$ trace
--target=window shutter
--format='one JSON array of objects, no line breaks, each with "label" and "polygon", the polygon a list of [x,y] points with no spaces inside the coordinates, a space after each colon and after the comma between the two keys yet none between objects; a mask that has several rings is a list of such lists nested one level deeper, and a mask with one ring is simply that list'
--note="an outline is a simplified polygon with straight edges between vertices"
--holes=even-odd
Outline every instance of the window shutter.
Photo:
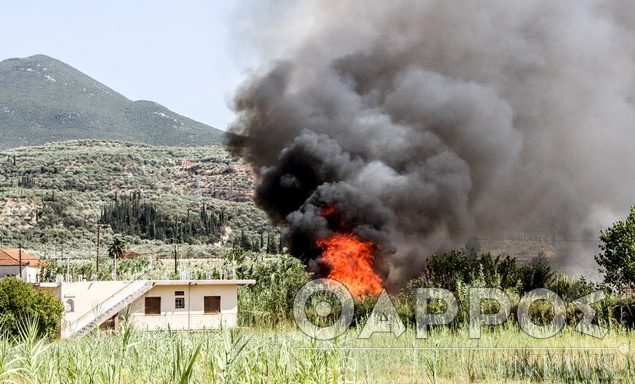
[{"label": "window shutter", "polygon": [[145,300],[145,314],[148,315],[160,315],[161,313],[161,297],[146,297]]},{"label": "window shutter", "polygon": [[221,312],[221,297],[219,296],[205,296],[204,299],[204,313],[207,314],[217,314]]}]

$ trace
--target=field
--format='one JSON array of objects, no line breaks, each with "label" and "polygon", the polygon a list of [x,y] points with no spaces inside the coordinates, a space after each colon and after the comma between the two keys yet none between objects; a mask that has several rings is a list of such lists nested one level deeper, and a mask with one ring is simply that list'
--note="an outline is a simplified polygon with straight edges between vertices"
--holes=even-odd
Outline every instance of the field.
[{"label": "field", "polygon": [[116,333],[95,332],[83,338],[47,343],[28,336],[20,343],[11,346],[6,340],[0,341],[0,381],[23,383],[350,383],[485,383],[576,382],[633,382],[635,378],[632,332],[616,330],[600,340],[565,329],[556,337],[542,340],[532,339],[513,326],[502,326],[484,334],[481,340],[468,340],[466,328],[455,332],[444,329],[432,332],[426,340],[416,339],[413,330],[408,330],[397,339],[385,334],[376,334],[367,340],[356,339],[357,331],[353,328],[335,341],[314,342],[293,326],[289,324],[275,329],[253,328],[192,333],[186,332],[140,332],[126,326]]}]

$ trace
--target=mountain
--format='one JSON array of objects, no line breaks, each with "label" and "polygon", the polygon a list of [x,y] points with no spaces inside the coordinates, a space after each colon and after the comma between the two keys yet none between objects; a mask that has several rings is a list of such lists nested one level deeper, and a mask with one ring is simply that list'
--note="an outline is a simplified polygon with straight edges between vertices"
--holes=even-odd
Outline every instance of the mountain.
[{"label": "mountain", "polygon": [[95,139],[118,140],[156,145],[177,146],[200,146],[223,142],[224,132],[180,115],[156,103],[149,101],[132,101],[74,68],[60,61],[44,55],[36,55],[25,58],[16,58],[0,61],[0,149],[44,144],[49,142],[80,139]]}]

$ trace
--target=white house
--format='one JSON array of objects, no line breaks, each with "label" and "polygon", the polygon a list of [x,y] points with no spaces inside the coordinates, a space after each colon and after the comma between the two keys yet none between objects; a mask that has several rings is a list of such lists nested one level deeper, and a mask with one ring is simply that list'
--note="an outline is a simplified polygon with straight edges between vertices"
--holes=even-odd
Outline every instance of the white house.
[{"label": "white house", "polygon": [[21,276],[23,280],[32,283],[37,281],[39,270],[39,259],[35,256],[23,250],[17,249],[6,248],[4,249],[0,249],[0,278],[7,276]]},{"label": "white house", "polygon": [[135,280],[131,281],[101,281],[46,283],[36,284],[38,288],[50,291],[60,299],[65,306],[61,334],[63,338],[83,333],[98,327],[117,327],[119,315],[127,316],[137,329],[148,330],[166,329],[179,330],[197,330],[236,326],[238,312],[237,289],[239,285],[254,284],[255,280]]}]

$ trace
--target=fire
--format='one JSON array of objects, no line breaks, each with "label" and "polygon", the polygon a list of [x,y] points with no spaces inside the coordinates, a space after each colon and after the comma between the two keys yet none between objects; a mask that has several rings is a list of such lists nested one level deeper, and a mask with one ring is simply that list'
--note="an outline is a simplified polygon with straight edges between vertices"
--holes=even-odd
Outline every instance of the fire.
[{"label": "fire", "polygon": [[332,206],[328,206],[321,209],[320,214],[321,216],[326,218],[328,219],[336,216],[338,212],[337,211],[336,207],[331,205]]},{"label": "fire", "polygon": [[330,237],[317,240],[317,246],[323,248],[321,260],[327,262],[331,267],[331,271],[327,277],[338,281],[345,285],[357,299],[367,295],[380,295],[382,288],[382,282],[380,278],[373,269],[373,255],[374,247],[373,243],[360,240],[356,235],[352,234],[337,233]]}]

